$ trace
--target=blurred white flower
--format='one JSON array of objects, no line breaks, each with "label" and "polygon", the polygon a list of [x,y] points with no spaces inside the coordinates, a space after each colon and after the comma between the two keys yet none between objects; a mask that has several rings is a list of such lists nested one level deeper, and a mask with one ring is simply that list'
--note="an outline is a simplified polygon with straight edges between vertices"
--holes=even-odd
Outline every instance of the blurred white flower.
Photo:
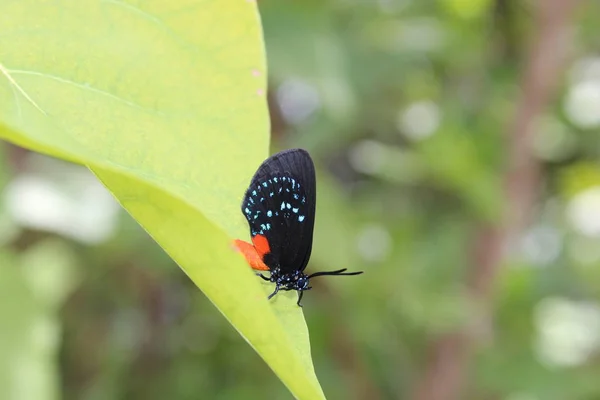
[{"label": "blurred white flower", "polygon": [[580,233],[587,236],[600,237],[600,186],[596,186],[578,193],[569,203],[566,210],[568,219],[573,228]]},{"label": "blurred white flower", "polygon": [[600,307],[594,303],[582,301],[577,302],[562,298],[548,298],[543,300],[537,305],[534,318],[538,334],[535,345],[535,349],[540,360],[550,366],[567,367],[573,367],[583,364],[591,353],[600,348]]},{"label": "blurred white flower", "polygon": [[319,95],[315,87],[304,81],[299,79],[288,79],[281,84],[277,89],[276,93],[276,97],[283,117],[288,123],[295,124],[301,123],[311,116],[320,106],[320,100]]},{"label": "blurred white flower", "polygon": [[546,265],[556,260],[560,254],[562,249],[562,238],[559,231],[553,227],[540,225],[532,228],[524,234],[521,243],[521,247],[524,255],[530,263],[537,265]]},{"label": "blurred white flower", "polygon": [[433,135],[440,125],[440,113],[438,105],[431,101],[419,101],[411,104],[407,107],[399,114],[397,122],[398,128],[404,135],[413,140],[421,140]]},{"label": "blurred white flower", "polygon": [[359,233],[357,243],[358,252],[364,260],[374,262],[380,262],[385,260],[389,255],[391,251],[392,239],[388,231],[384,226],[378,225],[371,225],[366,227]]},{"label": "blurred white flower", "polygon": [[434,18],[426,17],[416,17],[418,18],[404,19],[397,23],[397,31],[394,37],[397,49],[405,51],[426,52],[433,52],[443,47],[449,34],[441,23]]},{"label": "blurred white flower", "polygon": [[109,192],[104,187],[87,169],[48,158],[41,163],[35,154],[32,164],[40,164],[35,170],[18,175],[8,184],[4,193],[5,205],[13,220],[22,226],[40,230],[54,232],[84,243],[97,243],[108,239],[115,231],[120,207]]},{"label": "blurred white flower", "polygon": [[577,139],[574,133],[572,132],[560,121],[556,117],[547,115],[536,120],[533,141],[533,149],[537,157],[545,160],[554,161],[560,161],[572,155],[576,149],[577,143]]},{"label": "blurred white flower", "polygon": [[572,123],[582,128],[592,128],[600,126],[600,79],[587,80],[573,84],[570,88],[565,101],[565,112]]},{"label": "blurred white flower", "polygon": [[572,82],[576,82],[589,81],[593,80],[600,81],[600,57],[586,57],[578,60],[569,71],[570,78]]},{"label": "blurred white flower", "polygon": [[386,150],[385,145],[373,140],[362,140],[355,145],[349,152],[349,162],[356,171],[367,174],[373,174],[381,170],[385,160]]}]

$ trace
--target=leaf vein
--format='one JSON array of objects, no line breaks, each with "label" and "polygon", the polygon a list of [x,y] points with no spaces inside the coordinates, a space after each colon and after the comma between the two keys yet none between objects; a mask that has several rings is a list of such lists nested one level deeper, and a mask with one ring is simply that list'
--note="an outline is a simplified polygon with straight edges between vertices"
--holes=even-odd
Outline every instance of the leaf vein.
[{"label": "leaf vein", "polygon": [[130,100],[126,99],[104,90],[92,86],[88,84],[84,84],[67,79],[54,75],[35,71],[23,70],[6,70],[7,73],[14,75],[27,75],[36,76],[53,80],[70,85],[108,97],[138,109],[156,114],[163,114],[156,110],[147,108]]},{"label": "leaf vein", "polygon": [[[1,62],[0,64],[0,71],[6,78],[11,85],[13,89],[13,94],[15,93],[14,90],[16,90],[28,101],[40,112],[45,116],[47,116],[47,114],[29,95],[16,81],[11,75],[12,71],[8,70]],[[17,101],[19,113],[21,113],[20,103],[17,97]]]},{"label": "leaf vein", "polygon": [[163,27],[165,26],[162,20],[155,16],[141,9],[126,2],[117,0],[102,0],[103,2],[113,4],[127,9],[137,14],[146,19]]},{"label": "leaf vein", "polygon": [[198,47],[192,43],[182,37],[175,32],[166,22],[144,10],[137,7],[124,1],[114,0],[102,0],[103,2],[125,8],[131,12],[157,25],[161,29],[175,39],[177,43],[193,51],[194,52],[198,52]]}]

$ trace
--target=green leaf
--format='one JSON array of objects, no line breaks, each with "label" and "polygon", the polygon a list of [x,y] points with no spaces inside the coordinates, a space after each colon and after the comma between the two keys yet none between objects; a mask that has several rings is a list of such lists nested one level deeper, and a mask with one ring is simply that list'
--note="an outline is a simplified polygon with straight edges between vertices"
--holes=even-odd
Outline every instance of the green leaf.
[{"label": "green leaf", "polygon": [[89,166],[121,203],[192,279],[275,372],[298,399],[324,398],[312,367],[307,328],[301,311],[295,304],[295,293],[279,294],[270,305],[265,296],[273,288],[258,281],[241,257],[230,248],[230,239],[249,235],[239,206],[244,189],[260,162],[268,155],[268,117],[266,103],[266,67],[257,7],[252,1],[161,0],[145,1],[104,0],[52,1],[17,0],[0,3],[0,136],[24,147]]}]

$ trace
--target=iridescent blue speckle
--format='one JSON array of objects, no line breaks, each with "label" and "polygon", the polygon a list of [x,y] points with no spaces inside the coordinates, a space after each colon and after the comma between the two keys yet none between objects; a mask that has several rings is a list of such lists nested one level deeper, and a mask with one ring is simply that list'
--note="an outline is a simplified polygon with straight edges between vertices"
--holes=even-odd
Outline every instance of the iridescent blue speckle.
[{"label": "iridescent blue speckle", "polygon": [[[252,235],[260,234],[264,234],[271,229],[271,224],[267,222],[272,218],[287,218],[298,217],[297,222],[302,222],[306,219],[306,215],[302,212],[307,202],[307,198],[301,190],[301,185],[296,179],[289,176],[276,176],[264,181],[256,181],[254,187],[249,190],[243,210],[247,220],[255,225],[251,230]],[[280,204],[272,204],[273,199]],[[261,211],[265,215],[261,217]],[[269,211],[265,208],[271,208]]]}]

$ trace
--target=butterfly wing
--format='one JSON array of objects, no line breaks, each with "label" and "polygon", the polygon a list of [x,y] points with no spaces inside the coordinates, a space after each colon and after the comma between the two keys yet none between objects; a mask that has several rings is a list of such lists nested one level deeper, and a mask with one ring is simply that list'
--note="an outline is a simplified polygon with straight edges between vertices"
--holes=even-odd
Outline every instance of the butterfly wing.
[{"label": "butterfly wing", "polygon": [[255,174],[242,202],[242,211],[249,224],[254,243],[265,236],[269,251],[263,257],[264,263],[271,269],[279,266],[284,274],[298,270],[303,271],[308,263],[311,254],[313,235],[316,199],[316,182],[314,165],[307,151],[300,149],[292,149],[277,153],[262,163]]}]

